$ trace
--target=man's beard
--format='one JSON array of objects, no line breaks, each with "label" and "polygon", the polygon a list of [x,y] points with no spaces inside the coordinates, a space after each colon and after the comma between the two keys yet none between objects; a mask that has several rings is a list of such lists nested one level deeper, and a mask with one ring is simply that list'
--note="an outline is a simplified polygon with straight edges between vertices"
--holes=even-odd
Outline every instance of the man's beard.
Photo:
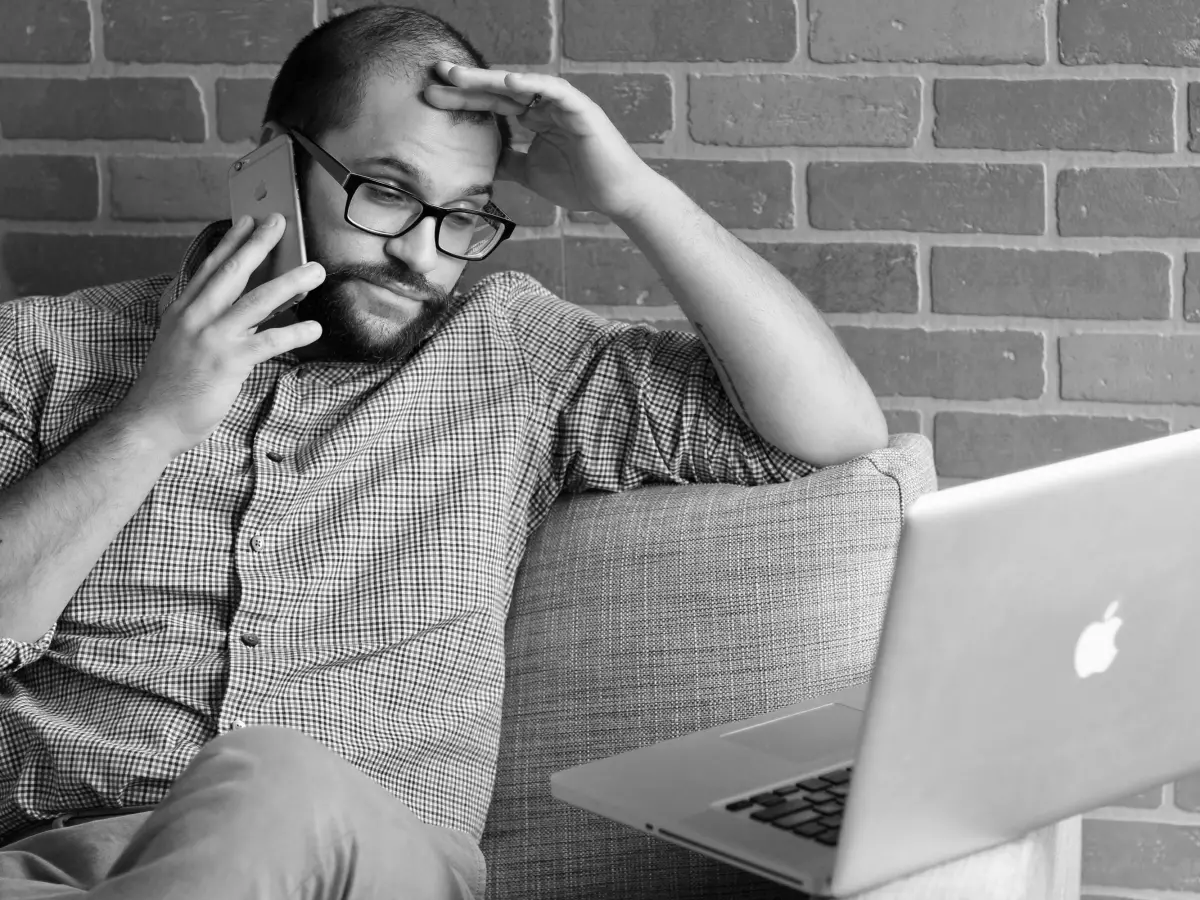
[{"label": "man's beard", "polygon": [[[390,264],[378,265],[350,263],[326,267],[326,277],[321,284],[309,292],[293,309],[297,319],[317,321],[322,327],[321,345],[328,348],[328,358],[342,361],[379,363],[404,362],[413,354],[421,343],[440,328],[453,312],[453,298],[396,259]],[[354,281],[364,281],[387,289],[400,288],[421,298],[419,313],[394,333],[380,336],[362,319],[363,313],[355,311],[355,304],[347,287]]]}]

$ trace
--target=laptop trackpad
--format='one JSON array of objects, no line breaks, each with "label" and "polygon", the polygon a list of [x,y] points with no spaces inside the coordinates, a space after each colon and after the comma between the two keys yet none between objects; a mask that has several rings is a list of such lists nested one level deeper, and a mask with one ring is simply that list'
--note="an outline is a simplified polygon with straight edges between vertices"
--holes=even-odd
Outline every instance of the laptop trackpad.
[{"label": "laptop trackpad", "polygon": [[798,763],[816,762],[820,759],[838,756],[847,759],[854,754],[863,715],[861,711],[841,704],[829,704],[813,709],[794,713],[778,719],[723,734],[722,738],[738,742],[754,749]]}]

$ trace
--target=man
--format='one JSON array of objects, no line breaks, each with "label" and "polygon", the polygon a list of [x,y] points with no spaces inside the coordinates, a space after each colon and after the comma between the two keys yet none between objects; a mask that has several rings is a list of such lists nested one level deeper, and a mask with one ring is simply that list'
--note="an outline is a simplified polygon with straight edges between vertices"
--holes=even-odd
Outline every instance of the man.
[{"label": "man", "polygon": [[[499,731],[505,613],[524,545],[562,491],[631,489],[648,482],[723,481],[748,484],[787,480],[883,446],[887,430],[871,391],[819,316],[786,280],[641,161],[593,101],[556,76],[491,71],[463,37],[437,18],[411,10],[371,7],[330,21],[299,42],[277,77],[266,112],[263,141],[286,130],[295,140],[310,264],[244,293],[248,276],[281,237],[280,223],[214,223],[195,240],[178,272],[55,298],[27,298],[0,305],[0,844],[0,897],[482,897],[486,876],[479,844],[490,795]],[[472,253],[455,228],[506,236],[491,197],[496,178],[513,179],[564,208],[598,210],[622,227],[658,270],[700,336],[611,322],[557,298],[528,276],[499,273],[462,295],[453,291]],[[512,151],[504,116],[515,116],[537,135],[526,154]],[[347,195],[345,170],[370,178]],[[278,316],[274,310],[299,293],[303,302]]]}]

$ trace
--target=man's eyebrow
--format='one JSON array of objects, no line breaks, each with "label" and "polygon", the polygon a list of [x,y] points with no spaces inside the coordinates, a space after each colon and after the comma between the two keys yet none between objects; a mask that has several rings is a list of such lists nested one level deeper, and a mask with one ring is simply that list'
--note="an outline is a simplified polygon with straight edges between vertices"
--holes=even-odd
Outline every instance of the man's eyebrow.
[{"label": "man's eyebrow", "polygon": [[[403,173],[428,192],[431,188],[431,184],[426,174],[416,166],[404,160],[388,156],[379,156],[360,160],[366,164],[376,164],[395,169]],[[494,192],[494,183],[481,183],[470,185],[455,196],[466,197],[484,195],[490,198]]]}]

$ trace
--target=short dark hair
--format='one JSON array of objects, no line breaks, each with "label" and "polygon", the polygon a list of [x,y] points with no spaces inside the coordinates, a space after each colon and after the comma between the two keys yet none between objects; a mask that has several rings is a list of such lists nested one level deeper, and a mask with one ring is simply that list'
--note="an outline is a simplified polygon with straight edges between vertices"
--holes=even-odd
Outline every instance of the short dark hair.
[{"label": "short dark hair", "polygon": [[[367,6],[330,19],[303,37],[289,54],[273,82],[262,123],[274,121],[299,131],[318,142],[326,132],[351,126],[358,115],[369,79],[379,73],[412,79],[418,92],[432,83],[440,83],[432,66],[442,58],[458,64],[487,68],[484,58],[465,36],[439,17],[415,8],[392,6]],[[505,117],[490,113],[452,110],[452,121],[485,123],[494,119],[499,129],[502,150],[511,146],[511,127]]]}]

